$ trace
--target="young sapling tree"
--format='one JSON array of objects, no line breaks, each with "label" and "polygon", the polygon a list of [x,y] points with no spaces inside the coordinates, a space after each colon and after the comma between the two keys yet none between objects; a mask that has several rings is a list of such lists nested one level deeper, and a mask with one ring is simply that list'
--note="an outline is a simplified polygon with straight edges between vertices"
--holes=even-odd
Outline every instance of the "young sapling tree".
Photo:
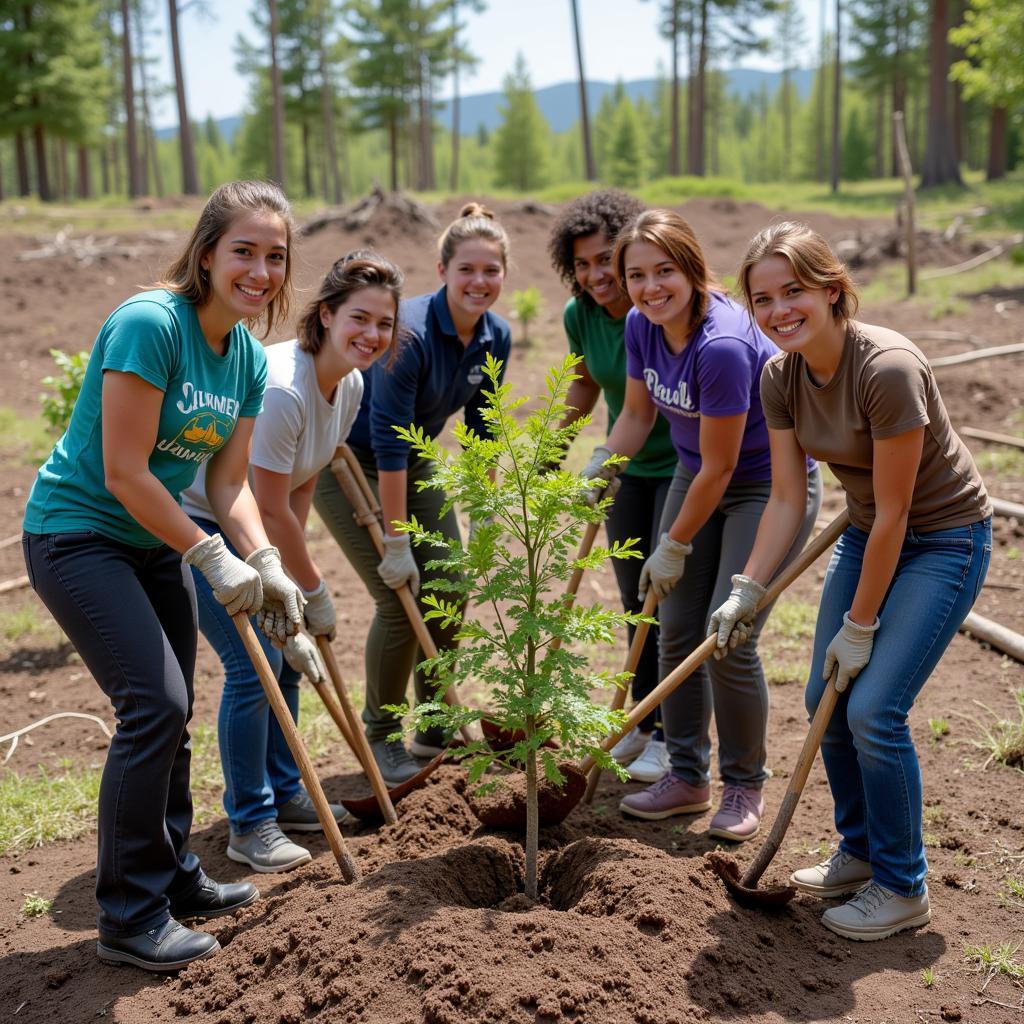
[{"label": "young sapling tree", "polygon": [[[501,363],[488,356],[483,371],[489,381],[483,414],[491,436],[482,437],[460,424],[454,430],[461,450],[451,453],[417,427],[395,428],[417,454],[434,463],[434,474],[419,486],[444,491],[448,507],[466,509],[476,527],[465,545],[422,527],[415,519],[400,525],[416,544],[429,544],[442,552],[430,565],[443,570],[443,577],[426,585],[422,598],[426,617],[455,627],[458,644],[425,663],[437,687],[436,696],[412,710],[410,728],[443,727],[451,731],[484,718],[519,738],[509,750],[495,750],[481,740],[453,751],[466,756],[470,784],[486,791],[501,783],[485,775],[495,765],[526,772],[526,894],[537,897],[538,773],[556,787],[566,782],[564,761],[593,755],[600,766],[626,774],[598,745],[625,717],[590,698],[595,688],[627,684],[628,674],[591,670],[582,651],[615,642],[616,630],[646,619],[565,595],[565,586],[575,568],[597,569],[609,558],[641,557],[634,539],[604,547],[595,545],[584,559],[576,554],[585,525],[602,520],[612,499],[605,496],[591,507],[585,495],[595,482],[550,466],[561,464],[570,443],[589,420],[586,416],[562,428],[566,394],[579,358],[571,355],[547,374],[547,393],[522,421],[515,415],[530,400],[512,397],[510,386],[501,382]],[[486,710],[444,704],[441,696],[450,684],[470,680],[483,685],[489,705]],[[492,613],[485,622],[475,614],[484,607]],[[543,745],[557,740],[557,751]]]}]

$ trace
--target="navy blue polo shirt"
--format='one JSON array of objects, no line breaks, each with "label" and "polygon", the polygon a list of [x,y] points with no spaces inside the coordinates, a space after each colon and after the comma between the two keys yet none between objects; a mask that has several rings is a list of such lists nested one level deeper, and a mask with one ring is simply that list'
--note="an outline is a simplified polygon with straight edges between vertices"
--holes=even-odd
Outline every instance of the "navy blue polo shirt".
[{"label": "navy blue polo shirt", "polygon": [[488,383],[482,369],[488,352],[501,361],[503,378],[511,350],[511,332],[506,320],[488,311],[479,319],[471,342],[466,346],[459,340],[447,303],[446,288],[402,302],[399,315],[402,332],[399,353],[392,366],[387,369],[378,361],[364,377],[364,391],[360,410],[348,438],[352,447],[374,451],[379,470],[388,471],[407,469],[410,446],[396,435],[392,425],[408,426],[413,423],[422,428],[430,438],[438,436],[450,416],[465,407],[465,424],[480,435],[488,432],[480,412],[484,404],[481,388]]}]

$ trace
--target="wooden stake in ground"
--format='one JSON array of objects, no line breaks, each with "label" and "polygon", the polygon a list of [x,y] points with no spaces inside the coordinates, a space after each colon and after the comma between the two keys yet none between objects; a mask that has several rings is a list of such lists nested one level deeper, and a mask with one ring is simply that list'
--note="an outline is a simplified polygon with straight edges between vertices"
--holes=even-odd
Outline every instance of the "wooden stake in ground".
[{"label": "wooden stake in ground", "polygon": [[915,195],[912,176],[912,169],[905,134],[904,116],[901,110],[893,111],[894,131],[898,160],[904,183],[904,198],[902,207],[906,237],[907,289],[909,296],[916,293],[916,246],[915,223]]},{"label": "wooden stake in ground", "polygon": [[314,805],[317,816],[345,882],[359,881],[361,875],[358,866],[347,848],[322,788],[318,777],[286,704],[262,647],[256,637],[249,619],[244,612],[231,616],[256,671],[267,699],[299,769],[305,787]]}]

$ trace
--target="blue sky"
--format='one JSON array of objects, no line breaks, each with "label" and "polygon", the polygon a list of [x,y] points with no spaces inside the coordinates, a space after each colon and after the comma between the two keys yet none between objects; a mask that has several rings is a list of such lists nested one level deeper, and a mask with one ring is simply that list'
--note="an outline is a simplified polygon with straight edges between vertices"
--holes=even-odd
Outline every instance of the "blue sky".
[{"label": "blue sky", "polygon": [[[569,0],[489,0],[486,12],[465,16],[467,46],[482,59],[474,74],[463,76],[463,93],[497,91],[520,51],[524,52],[535,88],[575,78],[575,64]],[[248,83],[235,69],[234,39],[241,34],[256,40],[248,15],[261,0],[209,0],[212,21],[191,10],[179,17],[190,113],[193,118],[233,116],[244,109]],[[667,66],[669,56],[666,42],[657,35],[658,0],[579,0],[583,29],[584,61],[587,78],[605,80],[650,78],[655,76],[659,60]],[[164,81],[171,82],[166,6],[161,1],[148,45],[150,54],[162,58],[156,74]],[[818,39],[820,0],[799,0],[809,39]],[[169,97],[160,104],[154,121],[160,126],[177,123],[172,101]],[[772,68],[771,59],[749,58],[742,62],[746,67]]]}]

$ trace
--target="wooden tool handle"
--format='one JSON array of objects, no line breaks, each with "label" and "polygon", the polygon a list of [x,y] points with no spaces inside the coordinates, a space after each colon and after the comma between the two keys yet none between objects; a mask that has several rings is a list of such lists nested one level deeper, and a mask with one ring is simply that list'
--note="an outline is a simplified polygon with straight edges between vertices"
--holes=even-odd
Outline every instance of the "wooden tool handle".
[{"label": "wooden tool handle", "polygon": [[[600,526],[600,522],[588,523],[581,541],[576,560],[584,559],[590,554]],[[584,568],[578,566],[573,571],[566,589],[565,599],[566,609],[571,608],[574,603],[584,572]],[[551,650],[558,650],[563,642],[561,636],[555,636],[549,646]]]},{"label": "wooden tool handle", "polygon": [[264,692],[299,770],[306,789],[314,805],[317,816],[345,882],[358,881],[361,876],[358,866],[347,848],[310,759],[264,652],[245,613],[238,613],[232,617],[247,652],[255,668]]}]

